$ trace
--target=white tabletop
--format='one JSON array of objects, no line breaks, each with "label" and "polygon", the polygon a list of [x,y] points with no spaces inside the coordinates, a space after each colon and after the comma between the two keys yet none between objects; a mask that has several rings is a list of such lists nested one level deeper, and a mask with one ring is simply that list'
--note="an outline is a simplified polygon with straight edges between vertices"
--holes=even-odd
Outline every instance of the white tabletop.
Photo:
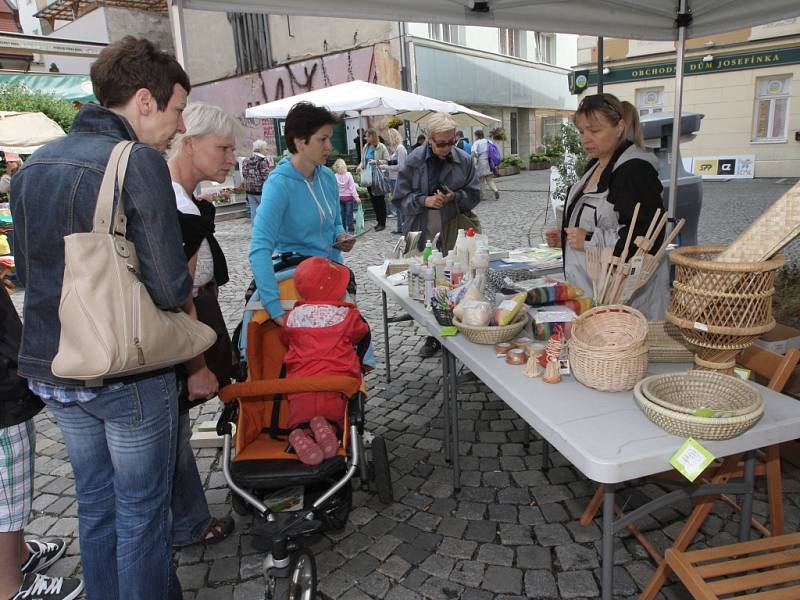
[{"label": "white tabletop", "polygon": [[[460,360],[510,407],[588,478],[601,483],[616,483],[662,472],[671,468],[668,460],[685,440],[668,433],[650,421],[639,408],[632,392],[602,392],[585,387],[570,376],[564,376],[560,384],[546,384],[542,380],[524,377],[521,366],[509,365],[495,355],[492,346],[475,344],[459,335],[452,337],[438,338],[448,350]],[[738,437],[723,441],[700,441],[717,458],[794,439],[800,437],[800,402],[756,384],[753,383],[765,400],[765,414],[756,425]],[[409,300],[406,286],[392,286],[382,274],[382,267],[375,266],[368,269],[369,277],[433,336],[442,328],[420,302]],[[689,365],[671,364],[651,364],[650,373],[685,371]]]}]

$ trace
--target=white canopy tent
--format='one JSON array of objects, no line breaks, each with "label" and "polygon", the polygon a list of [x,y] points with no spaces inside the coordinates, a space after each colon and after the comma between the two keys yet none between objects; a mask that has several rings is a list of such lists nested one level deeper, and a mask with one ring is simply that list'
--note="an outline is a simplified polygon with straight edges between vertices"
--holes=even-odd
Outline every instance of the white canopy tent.
[{"label": "white canopy tent", "polygon": [[41,146],[66,135],[59,125],[44,114],[39,112],[24,112],[0,111],[0,150],[20,154],[31,154]]},{"label": "white canopy tent", "polygon": [[[677,156],[680,140],[679,129],[682,101],[684,52],[686,39],[760,25],[800,15],[800,0],[402,0],[275,0],[172,0],[180,27],[182,8],[223,11],[262,12],[274,14],[442,23],[497,27],[649,40],[676,40],[676,80],[672,156]],[[669,216],[674,217],[676,202],[678,162],[672,160],[670,178]]]}]

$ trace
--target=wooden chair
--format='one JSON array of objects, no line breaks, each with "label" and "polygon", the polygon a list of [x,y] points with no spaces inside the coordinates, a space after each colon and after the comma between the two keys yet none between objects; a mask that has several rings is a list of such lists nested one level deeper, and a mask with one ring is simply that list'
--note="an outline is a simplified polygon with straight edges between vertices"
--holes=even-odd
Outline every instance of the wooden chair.
[{"label": "wooden chair", "polygon": [[[680,551],[672,548],[666,550],[666,562],[696,600],[717,600],[721,598],[735,596],[737,600],[795,600],[800,598],[800,532],[689,552]],[[741,592],[752,592],[744,596]],[[759,591],[763,588],[770,588],[765,591]]]}]

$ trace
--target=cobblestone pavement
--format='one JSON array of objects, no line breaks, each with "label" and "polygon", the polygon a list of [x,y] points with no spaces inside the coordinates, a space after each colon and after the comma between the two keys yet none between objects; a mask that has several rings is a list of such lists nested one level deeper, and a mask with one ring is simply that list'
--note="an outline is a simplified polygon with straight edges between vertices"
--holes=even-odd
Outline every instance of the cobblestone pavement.
[{"label": "cobblestone pavement", "polygon": [[[555,453],[555,467],[542,471],[541,440],[525,445],[525,423],[480,382],[460,385],[462,492],[454,497],[451,472],[444,459],[438,358],[422,360],[416,355],[424,337],[413,323],[393,325],[390,343],[395,379],[386,386],[382,367],[368,377],[370,392],[367,414],[369,429],[388,440],[396,503],[386,506],[356,484],[353,511],[344,530],[317,537],[312,544],[319,572],[319,589],[324,597],[344,600],[391,599],[593,598],[599,595],[599,521],[584,529],[577,521],[595,486]],[[262,554],[254,546],[250,519],[235,515],[236,533],[217,546],[187,548],[176,555],[186,600],[264,599],[265,587],[261,572]],[[76,507],[71,470],[58,428],[46,411],[37,416],[36,498],[29,533],[65,537],[71,541],[66,556],[50,569],[50,574],[67,575],[80,572]],[[547,187],[546,173],[534,172],[498,180],[502,199],[483,202],[476,212],[494,242],[511,246],[539,242]],[[793,182],[758,181],[706,183],[700,242],[728,242]],[[231,329],[240,320],[244,293],[251,277],[246,259],[251,226],[244,219],[218,224],[218,237],[228,257],[232,280],[221,292],[221,304]],[[346,260],[359,277],[359,306],[373,328],[377,357],[383,356],[379,291],[365,277],[366,266],[377,263],[397,238],[388,232],[369,231]],[[614,598],[635,598],[654,569],[652,561],[626,533],[616,539]],[[196,454],[212,513],[220,515],[231,512],[217,450],[203,449]],[[638,523],[657,549],[664,550],[677,533],[688,505],[661,510]],[[704,524],[697,544],[720,544],[734,541],[738,526],[727,505],[717,503],[714,514]],[[800,517],[800,472],[789,465],[785,468],[786,531],[796,531]],[[654,485],[645,485],[629,493],[628,508],[659,492]],[[213,418],[219,407],[214,401],[194,410],[193,416],[205,420]],[[688,598],[679,583],[667,587],[661,598]],[[760,483],[754,512],[766,515],[765,490]],[[22,291],[15,293],[15,302],[21,307]]]}]

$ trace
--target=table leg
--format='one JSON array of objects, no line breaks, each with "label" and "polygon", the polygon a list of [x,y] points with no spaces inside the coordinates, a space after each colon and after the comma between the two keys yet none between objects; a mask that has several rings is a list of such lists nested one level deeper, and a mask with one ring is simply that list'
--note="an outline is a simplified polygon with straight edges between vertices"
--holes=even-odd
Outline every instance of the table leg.
[{"label": "table leg", "polygon": [[381,290],[384,337],[384,353],[386,373],[386,382],[390,384],[391,380],[390,352],[389,347],[389,328],[388,315],[387,296],[385,291]]},{"label": "table leg", "polygon": [[460,492],[460,475],[459,452],[459,419],[458,415],[459,409],[458,405],[457,380],[457,373],[456,360],[455,356],[443,348],[443,353],[447,354],[450,365],[449,365],[451,384],[450,393],[450,401],[451,407],[450,411],[452,432],[452,450],[451,454],[453,467],[454,487],[455,492]]},{"label": "table leg", "polygon": [[[751,524],[756,460],[755,451],[751,450],[745,454],[744,463],[744,475],[743,479],[746,486],[746,491],[742,503],[740,530],[740,542],[744,542],[749,541],[751,529]],[[775,526],[771,522],[770,526]]]},{"label": "table leg", "polygon": [[615,485],[611,484],[604,484],[603,507],[602,543],[601,564],[601,596],[602,600],[612,600],[613,588],[613,569],[614,527],[615,513],[614,509],[615,503]]},{"label": "table leg", "polygon": [[441,354],[442,372],[442,390],[444,445],[445,458],[447,462],[451,462],[453,451],[451,443],[450,390],[450,366],[449,353],[443,349]]}]

